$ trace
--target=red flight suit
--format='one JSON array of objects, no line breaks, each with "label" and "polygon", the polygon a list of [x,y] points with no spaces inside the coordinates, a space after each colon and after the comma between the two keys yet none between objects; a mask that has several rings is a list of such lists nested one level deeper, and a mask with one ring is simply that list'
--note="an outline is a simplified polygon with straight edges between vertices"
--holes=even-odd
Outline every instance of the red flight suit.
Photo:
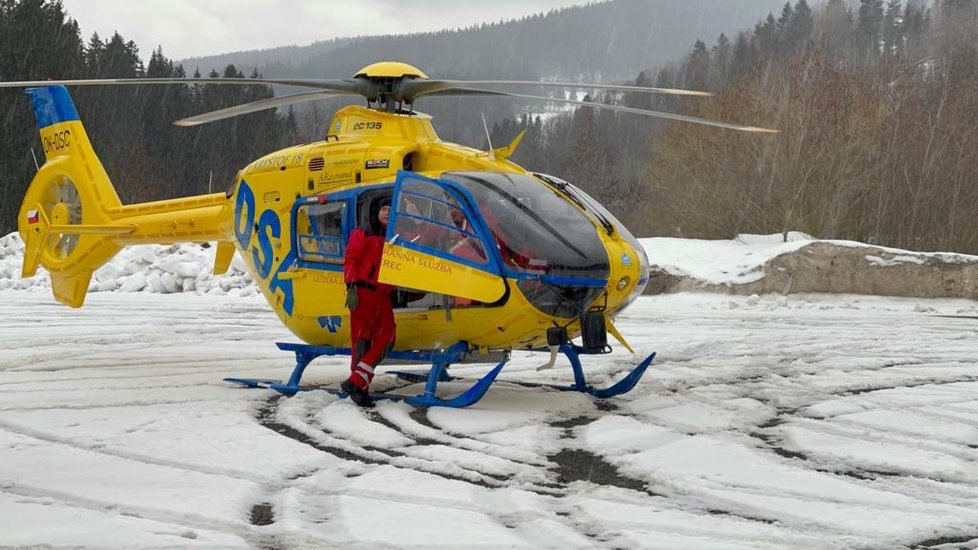
[{"label": "red flight suit", "polygon": [[361,228],[357,228],[352,233],[348,241],[344,261],[344,278],[347,285],[356,285],[358,305],[351,313],[351,344],[352,354],[350,379],[359,389],[367,390],[374,375],[374,368],[383,359],[395,340],[395,326],[391,296],[393,286],[377,283],[385,240],[381,235],[369,235]]}]

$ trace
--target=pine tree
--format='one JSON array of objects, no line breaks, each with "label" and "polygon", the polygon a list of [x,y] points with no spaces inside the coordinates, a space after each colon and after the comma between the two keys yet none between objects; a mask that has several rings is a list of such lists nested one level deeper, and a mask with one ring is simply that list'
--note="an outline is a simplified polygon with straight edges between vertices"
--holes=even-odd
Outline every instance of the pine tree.
[{"label": "pine tree", "polygon": [[906,53],[906,56],[912,60],[920,59],[924,55],[925,45],[925,38],[929,31],[930,19],[929,10],[925,7],[910,0],[905,7],[902,19],[902,27],[905,40],[904,48]]},{"label": "pine tree", "polygon": [[751,53],[750,41],[746,32],[739,32],[734,46],[730,72],[733,75],[738,75],[746,69]]},{"label": "pine tree", "polygon": [[901,54],[903,47],[903,23],[901,20],[902,5],[902,0],[887,0],[885,11],[882,23],[882,30],[883,54],[887,58]]},{"label": "pine tree", "polygon": [[875,59],[880,54],[880,37],[884,13],[883,0],[860,0],[856,30],[856,42],[859,55],[865,60]]},{"label": "pine tree", "polygon": [[706,88],[709,77],[710,67],[710,57],[705,44],[702,40],[697,40],[694,45],[689,57],[687,64],[687,69],[684,83],[685,87],[696,90],[701,90]]},{"label": "pine tree", "polygon": [[794,9],[794,14],[788,27],[786,41],[790,50],[795,50],[805,45],[810,39],[814,26],[812,11],[806,0],[797,0]]},{"label": "pine tree", "polygon": [[852,14],[845,0],[829,0],[824,8],[818,33],[819,46],[823,51],[838,56],[850,56],[852,52],[854,30],[853,27],[854,23]]},{"label": "pine tree", "polygon": [[[48,78],[78,78],[84,76],[83,48],[77,23],[69,17],[58,0],[1,0],[0,5],[0,80],[42,80]],[[29,100],[22,90],[4,88],[0,93],[0,167],[0,236],[16,228],[16,214],[19,210],[26,189],[36,170],[34,162],[43,163],[44,158]]]},{"label": "pine tree", "polygon": [[776,51],[778,41],[777,28],[777,23],[773,14],[769,14],[765,20],[755,26],[754,37],[754,50],[764,57],[772,56]]},{"label": "pine tree", "polygon": [[955,78],[966,77],[978,70],[978,0],[940,0],[939,5],[939,17],[936,25],[938,53],[947,72]]},{"label": "pine tree", "polygon": [[729,40],[725,34],[721,34],[718,38],[717,42],[712,49],[711,55],[713,67],[711,72],[719,82],[725,82],[730,73],[730,69],[732,53],[732,47]]},{"label": "pine tree", "polygon": [[779,53],[783,54],[785,49],[789,42],[789,29],[794,16],[794,12],[790,2],[786,2],[782,9],[782,12],[780,16],[777,20],[776,26],[777,44],[781,49]]}]

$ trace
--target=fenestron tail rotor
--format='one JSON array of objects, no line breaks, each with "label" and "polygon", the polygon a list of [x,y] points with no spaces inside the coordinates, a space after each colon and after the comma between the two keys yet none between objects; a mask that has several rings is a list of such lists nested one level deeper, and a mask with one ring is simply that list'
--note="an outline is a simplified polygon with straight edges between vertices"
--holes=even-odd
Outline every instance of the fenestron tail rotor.
[{"label": "fenestron tail rotor", "polygon": [[[50,186],[45,193],[45,200],[40,204],[48,218],[58,225],[76,226],[82,224],[82,204],[80,195],[73,181],[65,175],[50,182]],[[54,234],[49,235],[49,249],[52,254],[59,259],[65,259],[69,257],[77,245],[79,237],[78,233]]]},{"label": "fenestron tail rotor", "polygon": [[194,126],[269,109],[341,95],[358,95],[367,99],[369,106],[390,112],[411,111],[411,107],[417,99],[425,97],[468,96],[493,96],[535,101],[576,105],[754,133],[776,133],[778,130],[705,119],[686,115],[615,105],[480,88],[475,86],[528,86],[571,89],[578,88],[634,93],[645,93],[700,97],[712,96],[709,92],[669,88],[546,81],[492,80],[432,80],[416,67],[401,62],[381,62],[364,67],[351,78],[340,79],[240,78],[138,78],[0,82],[0,87],[27,87],[57,85],[76,86],[109,85],[245,85],[266,84],[313,88],[318,91],[298,93],[261,100],[201,114],[176,121],[178,126]]}]

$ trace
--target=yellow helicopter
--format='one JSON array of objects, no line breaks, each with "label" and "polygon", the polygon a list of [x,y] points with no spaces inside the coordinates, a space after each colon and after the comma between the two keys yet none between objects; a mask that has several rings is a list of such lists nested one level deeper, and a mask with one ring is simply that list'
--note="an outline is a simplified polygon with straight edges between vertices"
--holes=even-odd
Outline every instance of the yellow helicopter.
[{"label": "yellow helicopter", "polygon": [[[537,85],[696,95],[710,94],[682,90],[551,82],[433,80],[408,63],[384,62],[368,65],[350,79],[106,79],[0,83],[0,87],[27,87],[34,109],[46,160],[30,184],[18,216],[18,230],[26,245],[22,277],[33,276],[41,264],[49,271],[54,299],[75,308],[82,306],[93,272],[127,245],[217,241],[214,274],[224,273],[238,250],[277,316],[304,344],[280,343],[279,348],[296,354],[296,366],[289,381],[228,378],[233,382],[295,394],[305,367],[318,356],[350,354],[349,312],[344,307],[343,259],[347,237],[386,198],[392,205],[379,281],[399,288],[395,314],[398,335],[388,360],[431,362],[428,373],[395,372],[406,380],[425,383],[424,394],[403,398],[414,406],[468,406],[480,399],[515,349],[550,351],[549,367],[561,352],[569,358],[576,382],[563,388],[606,398],[632,389],[654,358],[654,352],[618,383],[600,390],[587,385],[579,355],[609,352],[607,333],[631,349],[613,324],[614,317],[641,294],[649,278],[649,262],[639,242],[608,211],[578,188],[556,177],[530,172],[509,161],[523,134],[507,146],[483,151],[439,140],[428,115],[412,110],[417,98],[454,95],[489,95],[562,102],[753,132],[770,130],[640,109],[476,88],[480,85]],[[202,84],[279,84],[317,89],[237,106],[175,122],[188,127],[260,110],[339,95],[363,95],[367,106],[349,105],[335,112],[323,140],[273,152],[240,169],[227,192],[123,206],[90,142],[65,85]],[[450,399],[437,396],[437,383],[447,380],[450,363],[500,362],[463,394]]]}]

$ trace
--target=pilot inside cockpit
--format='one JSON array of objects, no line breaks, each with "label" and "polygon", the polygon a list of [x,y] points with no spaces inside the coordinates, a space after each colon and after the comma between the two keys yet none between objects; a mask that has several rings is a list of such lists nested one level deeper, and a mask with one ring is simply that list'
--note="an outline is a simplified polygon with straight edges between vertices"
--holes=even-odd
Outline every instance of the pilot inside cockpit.
[{"label": "pilot inside cockpit", "polygon": [[534,271],[545,272],[547,264],[545,260],[535,258],[527,245],[518,246],[519,241],[514,235],[510,235],[511,230],[506,230],[515,226],[511,223],[507,223],[513,216],[517,216],[521,213],[516,207],[501,200],[485,202],[483,210],[485,220],[500,251],[504,267],[524,271]]}]

